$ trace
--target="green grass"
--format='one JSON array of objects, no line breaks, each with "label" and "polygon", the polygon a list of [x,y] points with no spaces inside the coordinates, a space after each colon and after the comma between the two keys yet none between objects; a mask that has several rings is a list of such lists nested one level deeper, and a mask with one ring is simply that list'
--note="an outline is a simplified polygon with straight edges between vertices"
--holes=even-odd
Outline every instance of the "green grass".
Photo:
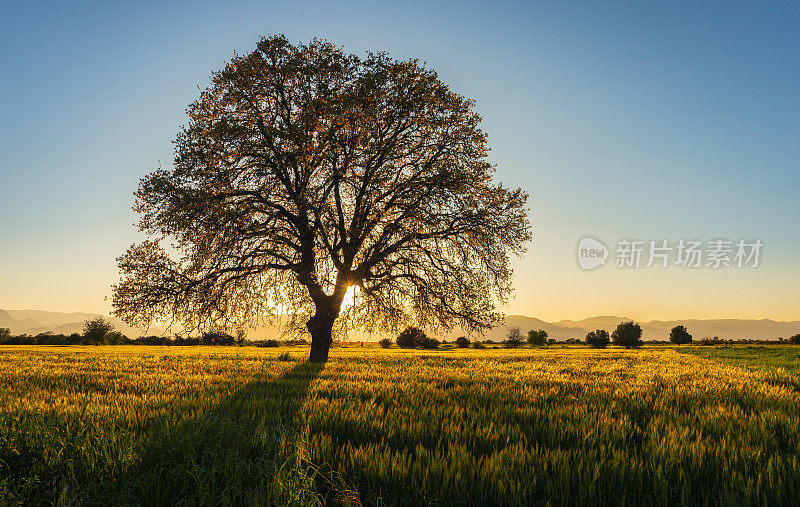
[{"label": "green grass", "polygon": [[772,369],[783,368],[794,374],[800,374],[800,347],[793,345],[722,345],[718,346],[704,346],[676,347],[681,352],[715,360],[722,361],[739,366],[767,370]]},{"label": "green grass", "polygon": [[593,350],[580,347],[425,351],[352,347],[334,349],[325,367],[302,362],[308,349],[112,347],[16,347],[0,347],[0,502],[12,504],[280,504],[307,505],[324,503],[481,505],[578,504],[682,504],[794,505],[800,496],[800,440],[799,347],[691,347]]}]

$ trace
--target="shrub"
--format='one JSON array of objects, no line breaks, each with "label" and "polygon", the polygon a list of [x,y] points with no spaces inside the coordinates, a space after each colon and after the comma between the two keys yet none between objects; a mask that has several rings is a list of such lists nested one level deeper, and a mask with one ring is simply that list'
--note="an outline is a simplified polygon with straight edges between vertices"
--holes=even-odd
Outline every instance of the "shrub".
[{"label": "shrub", "polygon": [[279,347],[280,343],[279,344],[278,340],[272,339],[262,340],[261,345],[263,347]]},{"label": "shrub", "polygon": [[692,335],[688,333],[687,328],[682,325],[678,325],[671,329],[669,339],[672,343],[677,344],[687,344],[692,342]]},{"label": "shrub", "polygon": [[800,334],[796,334],[788,339],[789,343],[794,344],[800,344]]},{"label": "shrub", "polygon": [[202,341],[201,337],[196,337],[188,336],[185,338],[180,335],[175,335],[174,344],[180,346],[188,346],[201,345]]},{"label": "shrub", "polygon": [[385,348],[383,349],[390,348],[393,342],[390,338],[384,338],[379,341],[379,343],[380,347]]},{"label": "shrub", "polygon": [[203,333],[201,340],[204,345],[218,345],[229,346],[234,344],[236,340],[234,337],[228,334],[221,331],[213,331],[209,332]]},{"label": "shrub", "polygon": [[472,348],[475,349],[486,349],[485,345],[478,341],[477,341],[472,344]]},{"label": "shrub", "polygon": [[99,315],[98,317],[84,322],[83,333],[84,343],[91,344],[100,344],[105,343],[106,335],[114,330],[114,326]]},{"label": "shrub", "polygon": [[9,328],[0,328],[0,343],[3,343],[10,339],[11,335],[10,330]]},{"label": "shrub", "polygon": [[421,329],[411,326],[409,326],[399,334],[396,340],[397,345],[402,348],[415,348],[422,347],[426,339],[428,339],[427,335]]},{"label": "shrub", "polygon": [[520,346],[523,342],[522,337],[522,330],[518,327],[513,327],[509,329],[505,343],[507,347],[515,348]]},{"label": "shrub", "polygon": [[463,336],[456,338],[455,343],[458,348],[468,348],[470,345],[470,340],[464,336]]},{"label": "shrub", "polygon": [[441,343],[437,340],[426,336],[424,340],[421,342],[420,347],[424,349],[437,349]]},{"label": "shrub", "polygon": [[172,341],[169,337],[163,336],[159,336],[151,335],[149,336],[145,336],[139,337],[134,340],[134,344],[141,345],[171,345]]},{"label": "shrub", "polygon": [[546,331],[541,329],[537,330],[529,330],[527,336],[527,342],[534,346],[538,346],[547,345],[547,339],[548,335]]},{"label": "shrub", "polygon": [[120,332],[115,330],[113,330],[107,333],[106,333],[102,343],[109,345],[120,345],[124,344],[128,341],[127,337]]},{"label": "shrub", "polygon": [[611,338],[614,344],[628,348],[641,346],[642,344],[641,338],[642,330],[639,324],[631,321],[620,323],[612,334]]},{"label": "shrub", "polygon": [[585,341],[589,345],[594,348],[605,348],[609,344],[610,340],[608,331],[602,329],[598,329],[587,333]]}]

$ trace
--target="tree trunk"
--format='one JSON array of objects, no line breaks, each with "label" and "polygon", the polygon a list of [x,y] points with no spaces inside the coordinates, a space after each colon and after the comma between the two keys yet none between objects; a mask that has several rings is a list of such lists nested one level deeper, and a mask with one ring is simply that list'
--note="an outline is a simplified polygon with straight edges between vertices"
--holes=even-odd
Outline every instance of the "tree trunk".
[{"label": "tree trunk", "polygon": [[338,315],[331,311],[322,311],[318,308],[314,316],[307,322],[307,326],[312,338],[311,344],[310,361],[318,363],[325,363],[328,359],[329,349],[332,342],[332,330],[334,322]]}]

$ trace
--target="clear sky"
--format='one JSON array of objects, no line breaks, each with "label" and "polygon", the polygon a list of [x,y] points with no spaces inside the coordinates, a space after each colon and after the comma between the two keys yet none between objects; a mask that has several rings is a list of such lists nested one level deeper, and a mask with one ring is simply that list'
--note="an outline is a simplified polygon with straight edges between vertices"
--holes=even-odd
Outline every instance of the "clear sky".
[{"label": "clear sky", "polygon": [[[553,320],[612,314],[641,319],[736,317],[799,320],[800,312],[800,3],[713,2],[638,2],[436,3],[240,2],[97,2],[3,2],[0,30],[0,308],[108,312],[111,285],[118,277],[114,258],[139,239],[131,206],[138,179],[158,165],[171,166],[173,138],[186,119],[185,109],[234,51],[249,52],[261,35],[283,33],[294,42],[323,37],[354,53],[383,49],[398,58],[416,57],[427,62],[457,91],[477,101],[501,182],[528,190],[535,238],[527,255],[515,263],[515,297],[503,311]],[[758,268],[616,268],[613,260],[618,239],[762,240]],[[577,243],[585,234],[601,239],[610,249],[609,263],[590,272],[577,265]]]}]

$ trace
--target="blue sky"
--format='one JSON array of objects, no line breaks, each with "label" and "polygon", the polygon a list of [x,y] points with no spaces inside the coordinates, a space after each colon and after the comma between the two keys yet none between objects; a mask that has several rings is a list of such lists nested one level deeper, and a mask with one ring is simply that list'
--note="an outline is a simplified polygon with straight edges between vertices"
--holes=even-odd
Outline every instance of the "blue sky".
[{"label": "blue sky", "polygon": [[[501,182],[528,190],[535,238],[527,256],[515,262],[517,294],[505,311],[555,320],[601,314],[627,315],[634,318],[757,317],[799,320],[800,236],[800,142],[800,4],[710,3],[572,3],[351,3],[142,2],[4,3],[0,20],[0,111],[0,308],[107,312],[111,285],[116,279],[115,258],[141,236],[135,231],[132,194],[140,177],[159,165],[171,166],[173,138],[185,120],[185,109],[234,51],[249,52],[261,35],[283,33],[295,43],[322,36],[355,54],[382,49],[397,58],[419,58],[435,69],[453,89],[477,101]],[[762,263],[757,269],[619,269],[609,265],[588,273],[577,267],[575,245],[587,233],[612,245],[619,239],[762,239]]]}]

